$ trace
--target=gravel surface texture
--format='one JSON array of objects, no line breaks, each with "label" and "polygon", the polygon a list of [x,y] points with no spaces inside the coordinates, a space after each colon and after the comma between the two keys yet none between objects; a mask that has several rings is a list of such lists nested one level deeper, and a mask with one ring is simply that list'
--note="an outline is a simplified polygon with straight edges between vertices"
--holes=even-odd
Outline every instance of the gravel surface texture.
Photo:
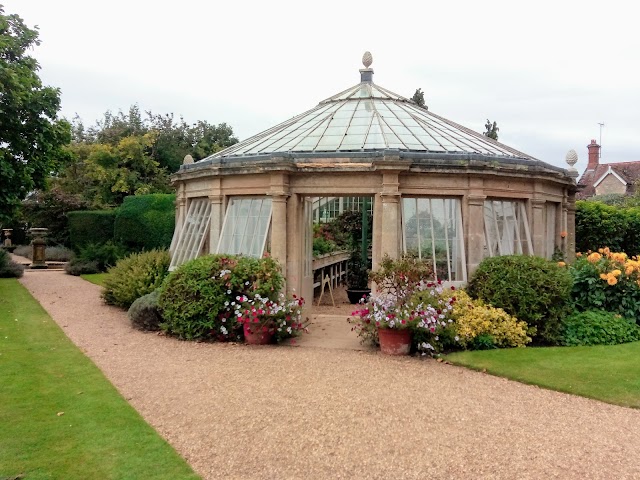
[{"label": "gravel surface texture", "polygon": [[546,478],[640,478],[640,411],[533,387],[425,359],[386,357],[377,352],[304,346],[290,347],[190,343],[131,329],[125,312],[102,304],[99,287],[61,272],[27,271],[21,281],[69,336],[99,367],[124,396],[161,435],[165,437],[204,478],[261,479],[305,479]]}]

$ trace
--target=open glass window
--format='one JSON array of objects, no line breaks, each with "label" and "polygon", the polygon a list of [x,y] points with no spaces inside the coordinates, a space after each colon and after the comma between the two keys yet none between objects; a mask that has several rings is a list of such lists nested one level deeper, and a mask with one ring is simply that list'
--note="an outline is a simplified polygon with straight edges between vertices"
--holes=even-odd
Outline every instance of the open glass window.
[{"label": "open glass window", "polygon": [[272,204],[270,197],[257,197],[253,198],[230,198],[218,246],[217,253],[242,254],[254,257],[261,257],[264,252],[271,220]]},{"label": "open glass window", "polygon": [[524,202],[503,200],[486,200],[484,206],[485,256],[493,256],[517,254],[533,254],[530,230]]},{"label": "open glass window", "polygon": [[402,198],[403,214],[403,235],[404,253],[431,260],[434,270],[434,276],[436,280],[451,281],[466,281],[467,276],[460,200],[448,198]]},{"label": "open glass window", "polygon": [[197,198],[191,200],[184,223],[180,226],[176,225],[171,247],[171,252],[172,256],[169,270],[173,270],[178,266],[187,261],[196,258],[201,251],[209,226],[211,218],[211,203],[208,198]]}]

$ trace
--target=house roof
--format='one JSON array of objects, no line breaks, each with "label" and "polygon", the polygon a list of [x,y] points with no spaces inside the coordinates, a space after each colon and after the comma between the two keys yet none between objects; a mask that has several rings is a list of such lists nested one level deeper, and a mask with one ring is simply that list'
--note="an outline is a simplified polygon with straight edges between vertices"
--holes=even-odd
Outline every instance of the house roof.
[{"label": "house roof", "polygon": [[640,161],[634,161],[632,162],[626,162],[602,164],[598,164],[594,170],[586,170],[578,182],[578,186],[582,188],[577,195],[578,198],[588,198],[597,194],[595,188],[609,173],[613,174],[620,180],[626,183],[627,187],[634,184],[636,180],[640,179]]}]

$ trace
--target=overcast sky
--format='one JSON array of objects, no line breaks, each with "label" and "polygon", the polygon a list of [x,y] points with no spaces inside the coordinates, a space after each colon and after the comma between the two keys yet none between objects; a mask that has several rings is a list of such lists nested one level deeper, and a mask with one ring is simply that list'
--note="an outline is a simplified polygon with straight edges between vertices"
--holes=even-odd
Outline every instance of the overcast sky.
[{"label": "overcast sky", "polygon": [[602,129],[602,163],[640,160],[640,39],[637,16],[629,1],[458,1],[440,2],[395,0],[391,2],[330,0],[320,2],[254,1],[231,0],[223,2],[184,0],[178,2],[144,1],[0,0],[7,13],[18,13],[30,27],[38,25],[42,44],[32,52],[40,63],[43,82],[62,89],[62,114],[70,119],[77,113],[88,126],[109,110],[116,112],[137,103],[141,110],[182,115],[189,124],[198,120],[229,123],[241,140],[313,107],[320,101],[359,82],[362,55],[367,49],[373,53],[374,83],[410,98],[418,87],[423,89],[429,110],[481,133],[487,119],[498,121],[500,141],[551,164],[562,166],[568,149],[575,149],[579,155],[578,171],[585,170],[588,142],[600,139],[600,121],[606,125]]}]

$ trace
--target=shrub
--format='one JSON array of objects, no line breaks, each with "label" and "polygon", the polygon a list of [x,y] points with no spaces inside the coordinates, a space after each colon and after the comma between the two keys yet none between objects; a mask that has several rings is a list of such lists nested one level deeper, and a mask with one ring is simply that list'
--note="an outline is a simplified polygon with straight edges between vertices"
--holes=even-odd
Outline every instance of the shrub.
[{"label": "shrub", "polygon": [[111,240],[101,244],[89,243],[82,247],[78,255],[78,259],[87,262],[95,262],[99,271],[105,271],[110,267],[115,266],[118,260],[125,257],[129,253],[126,248],[121,245],[116,244]]},{"label": "shrub", "polygon": [[577,201],[576,206],[576,251],[596,250],[603,245],[607,245],[614,251],[624,252],[630,255],[640,252],[640,207],[618,207],[592,201]]},{"label": "shrub", "polygon": [[[45,260],[50,261],[67,262],[74,256],[74,252],[68,248],[61,246],[47,246],[45,250]],[[32,259],[32,246],[28,245],[20,245],[15,248],[13,253],[27,258]]]},{"label": "shrub", "polygon": [[611,252],[609,248],[602,248],[597,252],[593,252],[586,254],[577,254],[577,259],[569,268],[573,281],[572,296],[576,309],[580,311],[599,309],[618,313],[627,318],[640,322],[640,263],[636,257],[628,258],[626,254],[622,253]]},{"label": "shrub", "polygon": [[19,278],[23,276],[24,270],[23,266],[13,261],[7,252],[0,248],[0,278]]},{"label": "shrub", "polygon": [[535,327],[536,339],[551,343],[557,343],[560,322],[571,310],[571,298],[572,278],[568,271],[556,263],[539,257],[518,255],[511,255],[487,258],[482,261],[472,276],[468,284],[467,291],[472,298],[480,299],[495,307],[504,309],[507,313],[527,323],[528,327]]},{"label": "shrub", "polygon": [[201,339],[238,340],[242,338],[237,317],[238,301],[241,296],[253,297],[257,294],[275,301],[283,285],[283,279],[277,262],[269,257],[260,259],[223,255],[208,255],[193,260],[182,265],[168,276],[162,286],[158,304],[163,317],[162,330],[183,339]]},{"label": "shrub", "polygon": [[175,194],[149,194],[130,196],[126,197],[123,203],[116,211],[114,226],[114,240],[133,250],[169,249],[175,226]]},{"label": "shrub", "polygon": [[108,270],[110,275],[105,279],[103,297],[108,304],[114,305],[128,309],[135,300],[158,289],[167,275],[170,262],[169,252],[165,250],[150,250],[152,251],[134,254],[117,261],[116,265]]},{"label": "shrub", "polygon": [[94,211],[75,211],[67,213],[69,224],[70,247],[76,252],[88,244],[104,244],[113,240],[114,234],[114,229],[115,211],[111,210]]},{"label": "shrub", "polygon": [[618,314],[601,310],[589,310],[582,312],[576,312],[564,320],[562,328],[562,344],[568,346],[591,345],[611,345],[636,341],[640,340],[640,327],[634,322]]},{"label": "shrub", "polygon": [[96,261],[92,261],[82,260],[77,258],[75,258],[65,265],[65,272],[71,275],[77,276],[85,274],[93,274],[101,272]]},{"label": "shrub", "polygon": [[456,300],[452,316],[454,321],[455,329],[460,345],[468,349],[484,349],[504,347],[522,347],[531,342],[531,338],[527,336],[527,324],[510,315],[502,309],[493,307],[478,300],[472,300],[465,291],[455,291]]},{"label": "shrub", "polygon": [[128,316],[133,327],[139,330],[148,331],[156,331],[160,329],[160,323],[163,321],[158,308],[159,289],[157,289],[152,292],[137,298],[131,305],[128,311]]}]

